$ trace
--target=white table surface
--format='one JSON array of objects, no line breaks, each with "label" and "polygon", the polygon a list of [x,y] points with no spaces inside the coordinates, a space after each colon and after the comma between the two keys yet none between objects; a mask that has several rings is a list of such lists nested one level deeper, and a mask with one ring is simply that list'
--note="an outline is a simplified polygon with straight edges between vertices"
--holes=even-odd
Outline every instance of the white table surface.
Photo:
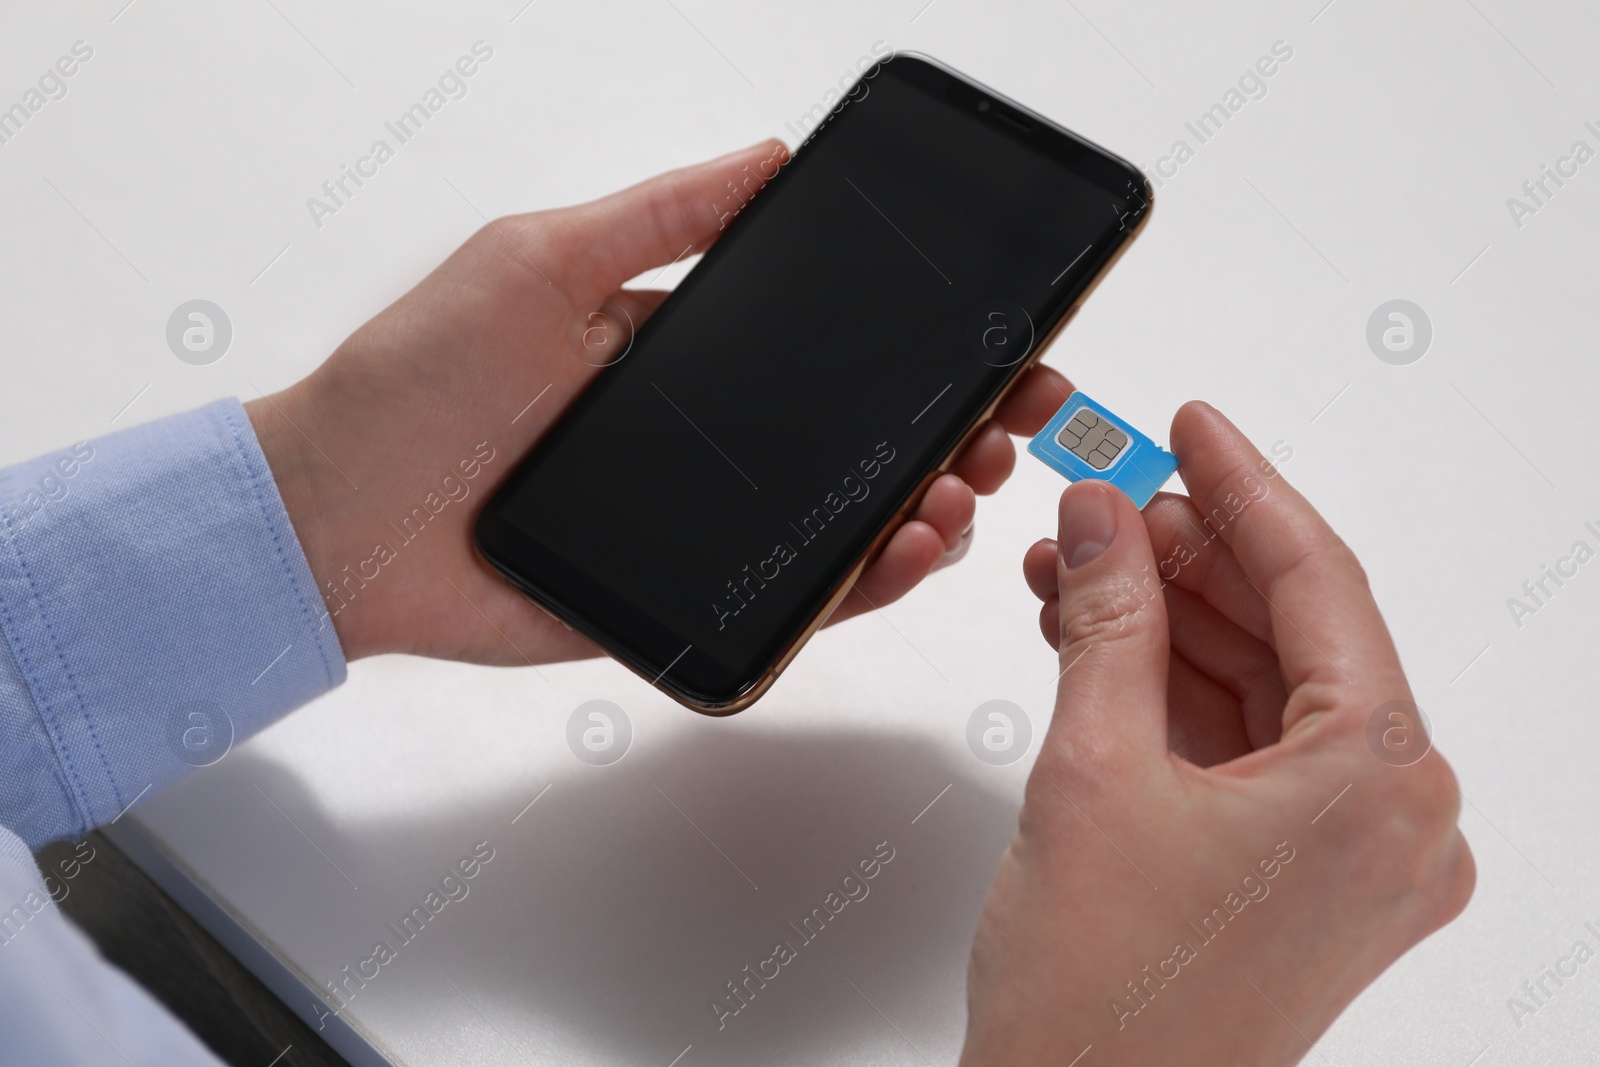
[{"label": "white table surface", "polygon": [[[477,217],[576,201],[786,129],[876,40],[929,52],[1143,164],[1151,164],[1277,40],[1294,59],[1162,188],[1153,223],[1055,347],[1050,361],[1149,431],[1189,397],[1211,399],[1258,439],[1294,447],[1285,469],[1363,556],[1439,745],[1460,773],[1480,883],[1465,915],[1397,964],[1347,1011],[1306,1062],[1476,1067],[1591,1062],[1600,1043],[1599,963],[1517,1027],[1506,1003],[1600,919],[1596,692],[1600,562],[1589,565],[1519,629],[1505,602],[1599,520],[1593,256],[1600,231],[1600,161],[1591,162],[1518,228],[1505,202],[1600,120],[1600,12],[1586,4],[1464,0],[1114,4],[1104,0],[959,0],[751,5],[722,0],[312,4],[306,0],[103,0],[67,5],[33,1],[0,8],[0,97],[7,102],[80,38],[95,56],[0,155],[1,460],[297,378],[481,224]],[[496,849],[465,900],[451,905],[352,1002],[335,1042],[356,1061],[404,1064],[951,1064],[962,1040],[965,955],[992,867],[1010,834],[1028,762],[991,768],[965,750],[965,719],[981,701],[1007,697],[1043,726],[1055,673],[1018,566],[1025,545],[1051,531],[1058,478],[1025,456],[1006,490],[981,504],[972,556],[892,608],[817,637],[765,701],[729,721],[697,718],[609,663],[500,671],[397,658],[357,663],[346,685],[139,808],[124,839],[306,1014],[316,985],[355,961],[478,840]],[[880,840],[898,853],[871,890],[720,1033],[706,1003]],[[495,58],[344,210],[315,229],[304,200],[479,38]],[[563,743],[567,714],[593,697],[617,701],[635,723],[633,750],[609,768],[581,765]],[[226,359],[202,368],[172,358],[162,332],[173,307],[198,296],[225,307],[236,334]],[[1420,303],[1436,330],[1431,351],[1410,367],[1381,364],[1363,338],[1369,312],[1393,297]]]}]

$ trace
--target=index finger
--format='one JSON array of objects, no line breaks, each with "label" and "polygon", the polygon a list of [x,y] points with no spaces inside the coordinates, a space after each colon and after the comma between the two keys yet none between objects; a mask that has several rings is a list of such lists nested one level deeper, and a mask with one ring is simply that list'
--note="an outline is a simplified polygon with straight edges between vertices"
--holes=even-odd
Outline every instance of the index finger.
[{"label": "index finger", "polygon": [[1180,409],[1174,420],[1170,441],[1180,461],[1179,471],[1208,531],[1220,536],[1232,550],[1246,578],[1270,608],[1272,635],[1289,692],[1307,683],[1406,691],[1398,656],[1358,560],[1323,518],[1224,415],[1202,402],[1191,402]]},{"label": "index finger", "polygon": [[1026,371],[996,409],[994,417],[1010,434],[1024,436],[1036,435],[1072,394],[1074,388],[1071,382],[1059,372],[1041,362]]}]

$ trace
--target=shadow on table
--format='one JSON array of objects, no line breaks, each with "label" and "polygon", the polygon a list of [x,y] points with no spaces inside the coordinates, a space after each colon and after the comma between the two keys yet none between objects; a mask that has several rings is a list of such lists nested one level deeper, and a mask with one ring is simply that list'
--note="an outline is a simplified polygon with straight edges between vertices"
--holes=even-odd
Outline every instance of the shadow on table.
[{"label": "shadow on table", "polygon": [[[996,768],[914,738],[886,733],[724,728],[710,720],[657,747],[638,745],[614,766],[590,767],[572,757],[557,778],[496,795],[474,794],[429,817],[335,823],[319,808],[296,772],[243,747],[204,788],[240,805],[206,848],[215,861],[236,866],[223,883],[247,877],[315,925],[321,953],[334,959],[318,981],[344,980],[348,1018],[393,1040],[417,1063],[447,1062],[462,1051],[512,1061],[667,1065],[690,1044],[695,1053],[681,1064],[792,1062],[828,1050],[953,1061],[960,1049],[967,949],[994,866],[1014,830],[1019,768]],[[494,856],[467,885],[467,897],[446,904],[408,941],[401,921],[475,845],[486,840]],[[284,829],[254,790],[269,798],[341,873],[320,870],[297,833]],[[859,863],[893,853],[870,880],[840,883]],[[156,803],[204,803],[185,781]],[[394,952],[387,964],[364,964],[380,940]],[[794,952],[788,963],[768,963],[780,941]],[[278,871],[315,872],[287,887]],[[362,985],[344,976],[360,969],[378,975]],[[460,766],[433,769],[458,778],[471,770]],[[743,1004],[727,987],[742,981]]]}]

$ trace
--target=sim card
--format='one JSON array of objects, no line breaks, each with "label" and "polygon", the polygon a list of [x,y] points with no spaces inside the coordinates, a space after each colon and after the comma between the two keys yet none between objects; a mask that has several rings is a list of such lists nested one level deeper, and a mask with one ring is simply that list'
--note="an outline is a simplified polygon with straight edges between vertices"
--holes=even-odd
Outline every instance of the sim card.
[{"label": "sim card", "polygon": [[1177,469],[1177,458],[1081,391],[1075,391],[1028,446],[1029,452],[1071,480],[1094,479],[1110,482],[1127,494],[1142,509]]}]

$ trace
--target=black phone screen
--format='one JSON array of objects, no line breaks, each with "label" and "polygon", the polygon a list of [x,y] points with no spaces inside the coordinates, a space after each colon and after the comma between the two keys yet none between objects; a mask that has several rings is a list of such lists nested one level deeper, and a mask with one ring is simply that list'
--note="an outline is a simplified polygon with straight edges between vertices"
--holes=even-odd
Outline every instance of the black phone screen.
[{"label": "black phone screen", "polygon": [[902,54],[869,71],[842,105],[730,223],[727,231],[636,336],[625,358],[604,370],[494,497],[479,524],[479,548],[514,583],[621,658],[697,703],[727,703],[761,679],[807,625],[858,556],[1022,366],[1028,355],[1125,240],[1149,198],[1142,177],[1124,162],[932,62]]}]

